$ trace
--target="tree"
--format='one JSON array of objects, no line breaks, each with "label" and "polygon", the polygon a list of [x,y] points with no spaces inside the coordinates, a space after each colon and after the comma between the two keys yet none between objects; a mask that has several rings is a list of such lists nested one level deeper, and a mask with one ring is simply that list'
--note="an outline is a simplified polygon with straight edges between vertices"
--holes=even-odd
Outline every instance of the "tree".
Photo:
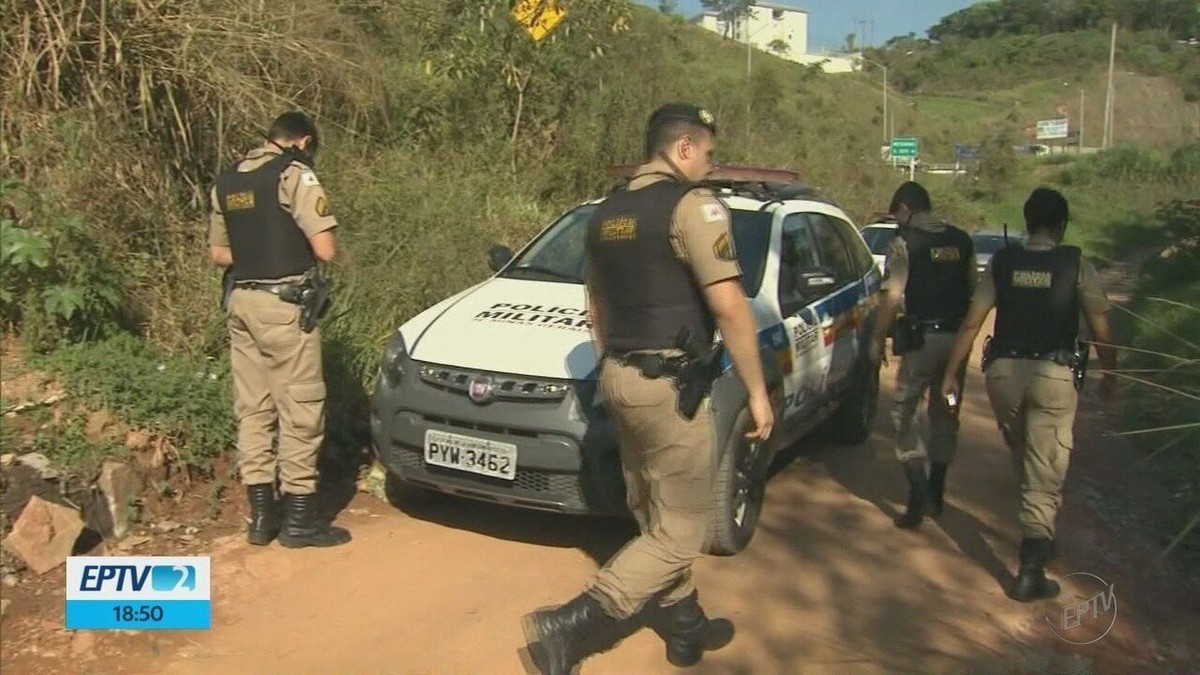
[{"label": "tree", "polygon": [[677,13],[678,5],[677,0],[659,0],[659,11],[664,14],[672,15]]},{"label": "tree", "polygon": [[768,49],[779,56],[786,56],[790,51],[790,46],[786,41],[777,38],[777,39],[771,41],[768,45]]},{"label": "tree", "polygon": [[702,7],[710,11],[715,11],[718,16],[718,21],[722,23],[725,37],[736,38],[738,32],[737,27],[749,14],[752,0],[701,0]]},{"label": "tree", "polygon": [[857,37],[855,33],[851,33],[846,36],[845,41],[846,52],[854,52],[856,47]]}]

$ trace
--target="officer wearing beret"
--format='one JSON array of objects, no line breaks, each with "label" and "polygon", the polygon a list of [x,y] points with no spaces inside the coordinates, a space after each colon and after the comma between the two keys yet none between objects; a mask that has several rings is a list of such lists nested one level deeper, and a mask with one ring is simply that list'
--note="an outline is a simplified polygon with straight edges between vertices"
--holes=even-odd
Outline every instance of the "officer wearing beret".
[{"label": "officer wearing beret", "polygon": [[556,609],[531,612],[522,621],[532,657],[543,673],[566,674],[585,657],[612,647],[628,626],[649,625],[665,640],[667,659],[682,668],[698,663],[704,650],[719,649],[733,638],[732,622],[707,618],[700,605],[690,566],[708,548],[716,454],[711,411],[703,404],[691,420],[678,411],[672,371],[685,355],[675,344],[682,327],[711,345],[717,327],[749,396],[748,407],[755,426],[747,435],[752,440],[766,440],[774,422],[758,354],[755,321],[741,286],[728,209],[712,190],[695,185],[711,172],[716,126],[710,112],[692,104],[674,103],[659,108],[649,118],[645,139],[646,160],[627,185],[614,191],[598,207],[588,226],[588,308],[596,351],[600,358],[599,385],[617,432],[630,507],[641,533],[607,562],[582,594]]},{"label": "officer wearing beret", "polygon": [[[303,112],[286,112],[274,120],[264,145],[248,152],[241,161],[217,177],[211,194],[212,210],[209,229],[210,256],[217,265],[228,268],[233,283],[227,301],[240,473],[251,509],[248,541],[263,546],[277,537],[285,547],[334,546],[350,541],[348,531],[318,522],[316,499],[318,452],[324,436],[326,387],[323,378],[320,329],[303,330],[300,306],[291,300],[303,276],[320,262],[334,259],[336,221],[312,166],[318,143],[317,128]],[[284,505],[282,515],[276,499],[277,471]],[[278,450],[273,451],[278,433]]]}]

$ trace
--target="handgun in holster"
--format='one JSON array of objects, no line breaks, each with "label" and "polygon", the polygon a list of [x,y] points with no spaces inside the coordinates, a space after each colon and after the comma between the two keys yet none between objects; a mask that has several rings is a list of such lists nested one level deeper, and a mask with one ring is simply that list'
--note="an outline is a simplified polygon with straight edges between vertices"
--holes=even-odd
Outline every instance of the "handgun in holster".
[{"label": "handgun in holster", "polygon": [[279,295],[282,300],[299,305],[301,309],[300,316],[300,327],[303,332],[308,333],[315,329],[317,322],[327,314],[332,304],[332,294],[333,283],[314,267],[306,272],[301,280]]},{"label": "handgun in holster", "polygon": [[923,347],[925,343],[925,337],[924,330],[920,322],[913,315],[908,314],[897,319],[894,330],[892,346],[894,355],[901,356],[909,352],[917,350]]},{"label": "handgun in holster", "polygon": [[985,372],[990,364],[995,359],[996,353],[992,336],[988,335],[983,342],[981,361],[981,370]]},{"label": "handgun in holster", "polygon": [[1073,383],[1076,390],[1081,391],[1083,387],[1088,367],[1090,344],[1082,340],[1076,340],[1075,344],[1075,348],[1071,356],[1069,366],[1073,375]]},{"label": "handgun in holster", "polygon": [[222,312],[227,312],[229,300],[233,290],[235,281],[232,266],[227,266],[223,274],[221,284],[222,286],[221,297],[219,305]]},{"label": "handgun in holster", "polygon": [[711,391],[712,385],[722,370],[723,345],[704,343],[689,327],[682,328],[676,339],[676,346],[685,352],[685,361],[675,382],[677,393],[677,410],[686,419],[693,420],[701,404]]}]

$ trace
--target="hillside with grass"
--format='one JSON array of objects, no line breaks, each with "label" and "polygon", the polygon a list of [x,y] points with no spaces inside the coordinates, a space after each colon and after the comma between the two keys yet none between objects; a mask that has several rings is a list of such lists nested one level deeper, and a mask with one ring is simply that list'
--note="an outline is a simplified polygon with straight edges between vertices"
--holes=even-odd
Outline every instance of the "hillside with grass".
[{"label": "hillside with grass", "polygon": [[[340,225],[334,310],[323,325],[329,400],[330,441],[356,462],[366,445],[366,396],[391,329],[423,308],[488,276],[485,251],[495,242],[519,246],[563,210],[612,187],[606,166],[640,159],[640,130],[649,111],[667,100],[691,99],[713,110],[720,130],[716,161],[791,168],[841,203],[859,224],[884,208],[895,186],[907,177],[879,160],[884,127],[881,79],[877,71],[831,75],[760,53],[747,76],[744,47],[671,16],[622,0],[569,0],[569,16],[544,42],[534,42],[513,21],[504,0],[168,1],[151,5],[120,0],[9,1],[0,34],[0,54],[8,66],[0,75],[0,173],[3,177],[2,320],[6,355],[22,352],[27,363],[64,380],[76,403],[39,431],[4,438],[5,448],[42,450],[55,461],[87,467],[123,448],[82,434],[88,408],[103,407],[169,442],[179,458],[202,469],[233,442],[225,322],[218,308],[220,273],[206,259],[206,195],[214,175],[261,139],[273,116],[295,107],[313,114],[323,135],[317,169]],[[1099,139],[1108,34],[1089,28],[1068,33],[957,38],[937,44],[903,39],[867,56],[890,66],[895,135],[917,135],[929,161],[951,161],[954,142],[978,142],[985,150],[979,171],[957,176],[922,175],[940,210],[969,228],[1020,226],[1019,204],[1033,184],[1057,184],[1073,202],[1072,237],[1103,261],[1121,258],[1118,234],[1140,223],[1142,246],[1160,247],[1173,241],[1156,207],[1200,192],[1200,117],[1189,81],[1198,50],[1144,35],[1120,45],[1115,150],[1095,156],[1041,159],[1014,154],[1032,123],[1078,103],[1078,87],[1087,89],[1086,139]]]}]

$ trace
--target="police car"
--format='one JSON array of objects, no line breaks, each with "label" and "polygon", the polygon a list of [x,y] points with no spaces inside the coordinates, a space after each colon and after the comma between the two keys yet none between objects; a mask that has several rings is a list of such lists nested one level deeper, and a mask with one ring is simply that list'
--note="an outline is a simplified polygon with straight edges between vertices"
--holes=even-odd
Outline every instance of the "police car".
[{"label": "police car", "polygon": [[[586,223],[602,198],[575,205],[515,253],[499,244],[488,253],[493,276],[431,306],[399,327],[385,350],[372,400],[371,427],[375,451],[395,488],[407,484],[464,497],[520,507],[569,513],[628,515],[615,435],[598,391],[583,281]],[[768,469],[775,455],[824,424],[835,441],[854,444],[867,439],[877,407],[880,368],[866,354],[881,278],[870,252],[848,215],[836,204],[795,183],[796,172],[726,166],[708,178],[730,210],[735,247],[743,273],[742,286],[757,319],[760,351],[776,411],[776,430],[767,443],[749,443],[743,433],[753,426],[745,406],[747,395],[726,354],[723,373],[713,385],[711,402],[719,455],[711,554],[735,554],[750,542],[762,506]],[[621,165],[612,172],[627,178],[634,167]]]}]

